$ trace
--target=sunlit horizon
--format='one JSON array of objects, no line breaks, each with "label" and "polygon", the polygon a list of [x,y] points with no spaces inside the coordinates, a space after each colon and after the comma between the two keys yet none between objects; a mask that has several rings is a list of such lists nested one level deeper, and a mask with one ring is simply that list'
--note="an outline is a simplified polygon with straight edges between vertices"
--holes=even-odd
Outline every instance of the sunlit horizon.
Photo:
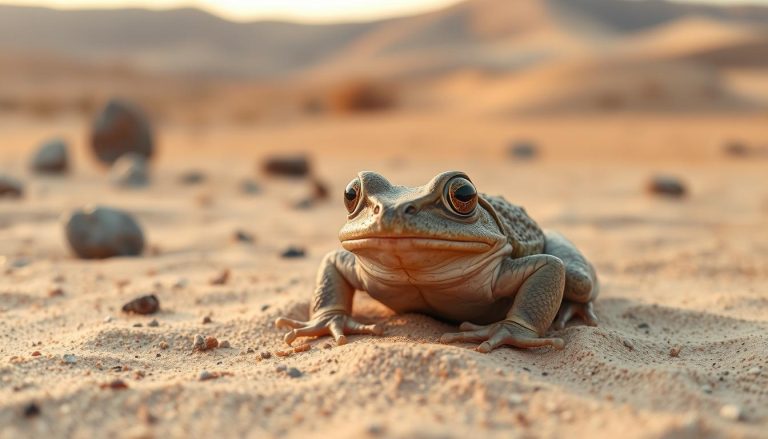
[{"label": "sunlit horizon", "polygon": [[[389,0],[385,2],[380,1],[342,0],[253,0],[121,0],[0,0],[1,5],[38,6],[60,9],[108,9],[129,8],[166,9],[188,7],[200,8],[227,19],[239,21],[270,20],[279,20],[311,22],[365,21],[419,13],[447,7],[463,0]],[[768,5],[768,0],[673,0],[683,2],[723,4],[721,5],[750,4]]]}]

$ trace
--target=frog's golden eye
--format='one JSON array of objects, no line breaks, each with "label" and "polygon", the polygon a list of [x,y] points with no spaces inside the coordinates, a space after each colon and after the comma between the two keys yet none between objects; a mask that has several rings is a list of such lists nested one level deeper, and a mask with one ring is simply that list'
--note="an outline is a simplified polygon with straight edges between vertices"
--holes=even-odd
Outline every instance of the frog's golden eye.
[{"label": "frog's golden eye", "polygon": [[355,211],[361,197],[361,186],[360,181],[357,177],[347,185],[344,194],[344,199],[345,205],[347,209],[350,214]]},{"label": "frog's golden eye", "polygon": [[474,212],[478,202],[478,194],[473,184],[465,178],[461,177],[457,177],[448,182],[447,187],[447,197],[453,210],[462,215],[468,215]]}]

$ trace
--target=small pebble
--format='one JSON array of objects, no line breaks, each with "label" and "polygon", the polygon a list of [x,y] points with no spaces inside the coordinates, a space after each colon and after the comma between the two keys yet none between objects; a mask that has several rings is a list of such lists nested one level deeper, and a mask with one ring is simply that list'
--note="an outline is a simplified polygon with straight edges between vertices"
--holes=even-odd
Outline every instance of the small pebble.
[{"label": "small pebble", "polygon": [[301,345],[300,345],[293,348],[293,351],[296,353],[306,352],[306,351],[310,350],[311,346],[310,344],[306,343]]},{"label": "small pebble", "polygon": [[713,391],[712,387],[708,385],[703,385],[701,389],[704,393],[711,394]]},{"label": "small pebble", "polygon": [[113,319],[113,317],[111,316],[106,316],[103,320],[104,323],[110,323]]},{"label": "small pebble", "polygon": [[153,294],[142,296],[127,303],[122,307],[122,311],[128,313],[132,313],[144,315],[156,313],[160,309],[159,299]]},{"label": "small pebble", "polygon": [[630,340],[624,339],[623,342],[624,346],[631,350],[633,350],[635,349],[634,345]]},{"label": "small pebble", "polygon": [[122,380],[120,379],[116,379],[108,383],[104,383],[100,385],[100,388],[105,389],[117,390],[121,390],[128,389],[128,385]]},{"label": "small pebble", "polygon": [[720,412],[720,416],[728,420],[734,421],[738,421],[743,419],[743,413],[740,407],[730,404],[728,404],[721,407]]},{"label": "small pebble", "polygon": [[518,140],[509,145],[508,150],[509,156],[515,159],[520,160],[530,160],[535,158],[538,154],[537,147],[532,141],[526,140]]},{"label": "small pebble", "polygon": [[675,346],[671,348],[669,352],[670,357],[678,357],[680,353],[682,348],[678,346]]},{"label": "small pebble", "polygon": [[164,350],[168,349],[169,346],[167,342],[165,341],[161,341],[159,344],[159,348]]},{"label": "small pebble", "polygon": [[8,176],[2,175],[0,173],[0,198],[21,198],[23,194],[23,187],[21,183],[17,180]]},{"label": "small pebble", "polygon": [[205,345],[205,350],[215,349],[215,348],[219,347],[219,342],[216,337],[211,336],[207,336],[204,341]]},{"label": "small pebble", "polygon": [[278,372],[283,372],[287,370],[287,366],[284,364],[278,364],[277,366],[276,364],[275,370]]},{"label": "small pebble", "polygon": [[199,381],[204,381],[214,379],[218,377],[215,375],[205,370],[204,370],[200,372],[199,377]]},{"label": "small pebble", "polygon": [[255,242],[255,238],[253,234],[243,230],[236,230],[233,235],[233,241],[251,244]]},{"label": "small pebble", "polygon": [[287,369],[286,373],[292,378],[298,378],[302,376],[303,374],[300,370],[294,367],[292,367]]},{"label": "small pebble", "polygon": [[172,286],[173,289],[185,289],[188,284],[188,280],[184,278],[179,278]]},{"label": "small pebble", "polygon": [[77,363],[77,359],[75,355],[73,354],[64,354],[62,358],[63,358],[63,362],[66,364],[75,364]]},{"label": "small pebble", "polygon": [[202,351],[206,349],[205,339],[202,335],[198,334],[199,335],[195,335],[193,345],[193,350]]},{"label": "small pebble", "polygon": [[210,284],[213,285],[225,285],[228,281],[230,277],[230,270],[228,269],[224,269],[221,273],[212,279],[211,278]]},{"label": "small pebble", "polygon": [[260,351],[260,357],[263,359],[268,359],[272,357],[272,355],[270,352],[266,351],[262,351],[261,353]]},{"label": "small pebble", "polygon": [[287,357],[289,356],[294,352],[290,351],[276,351],[275,354],[276,356],[281,357]]},{"label": "small pebble", "polygon": [[44,174],[61,174],[66,173],[69,167],[68,152],[68,148],[66,142],[61,139],[51,139],[41,145],[31,160],[31,168],[34,172]]},{"label": "small pebble", "polygon": [[202,321],[203,324],[208,324],[212,323],[212,320],[210,316],[205,316]]},{"label": "small pebble", "polygon": [[31,355],[32,357],[36,357],[41,355],[41,352],[39,351],[33,351]]},{"label": "small pebble", "polygon": [[24,417],[29,418],[35,417],[41,414],[41,410],[40,407],[35,403],[34,402],[27,404],[24,408],[23,413]]},{"label": "small pebble", "polygon": [[60,287],[55,287],[48,291],[48,296],[51,297],[59,297],[65,295],[64,290]]},{"label": "small pebble", "polygon": [[324,343],[322,347],[325,349],[331,349],[333,346],[329,343]]},{"label": "small pebble", "polygon": [[304,249],[302,248],[292,246],[283,251],[280,257],[285,258],[300,258],[305,257],[306,254]]},{"label": "small pebble", "polygon": [[648,192],[654,194],[670,197],[679,198],[685,196],[687,192],[686,188],[683,182],[676,177],[659,175],[652,178],[648,183],[646,187]]},{"label": "small pebble", "polygon": [[203,183],[207,178],[205,174],[201,171],[197,170],[191,170],[185,172],[180,175],[179,180],[180,183],[186,185],[191,185]]},{"label": "small pebble", "polygon": [[135,327],[143,327],[143,324],[141,323],[136,323],[131,326]]},{"label": "small pebble", "polygon": [[646,323],[640,323],[638,326],[639,329],[649,329],[650,327],[650,325]]},{"label": "small pebble", "polygon": [[231,348],[230,343],[228,340],[224,340],[218,343],[218,347],[224,349]]},{"label": "small pebble", "polygon": [[748,373],[751,374],[756,375],[760,374],[761,370],[760,367],[754,367],[750,369],[749,369]]},{"label": "small pebble", "polygon": [[155,319],[154,319],[148,323],[148,326],[151,327],[157,327],[159,326],[159,322]]},{"label": "small pebble", "polygon": [[309,175],[310,171],[310,166],[309,159],[303,155],[299,155],[295,156],[274,156],[266,158],[262,164],[262,169],[265,174],[273,176],[277,176],[299,178]]}]

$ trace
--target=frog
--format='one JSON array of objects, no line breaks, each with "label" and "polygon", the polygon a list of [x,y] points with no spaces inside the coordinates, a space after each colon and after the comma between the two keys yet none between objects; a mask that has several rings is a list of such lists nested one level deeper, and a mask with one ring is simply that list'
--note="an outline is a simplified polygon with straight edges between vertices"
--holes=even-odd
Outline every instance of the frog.
[{"label": "frog", "polygon": [[459,324],[458,331],[445,333],[438,339],[442,343],[474,343],[476,351],[488,353],[499,347],[564,349],[564,340],[550,332],[562,330],[571,320],[581,319],[586,325],[598,326],[593,304],[598,295],[599,287],[595,268],[575,245],[558,232],[543,229],[529,216],[524,208],[508,202],[504,197],[481,194],[468,175],[460,171],[441,172],[424,186],[412,187],[394,185],[377,172],[361,171],[346,187],[343,198],[348,218],[338,234],[342,248],[326,254],[319,267],[307,321],[280,316],[275,322],[276,328],[287,329],[283,340],[290,346],[299,337],[332,336],[338,346],[347,343],[349,334],[383,335],[382,323],[364,323],[352,316],[353,295],[360,290],[398,314],[421,313],[450,324]]}]

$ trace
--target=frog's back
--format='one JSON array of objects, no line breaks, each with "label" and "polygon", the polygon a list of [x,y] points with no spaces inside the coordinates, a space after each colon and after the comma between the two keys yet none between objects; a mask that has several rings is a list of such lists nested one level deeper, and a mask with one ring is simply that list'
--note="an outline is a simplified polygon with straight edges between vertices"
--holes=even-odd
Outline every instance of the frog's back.
[{"label": "frog's back", "polygon": [[542,230],[538,225],[527,213],[524,208],[511,203],[501,196],[490,196],[485,194],[481,194],[482,199],[486,201],[492,208],[509,242],[513,248],[512,256],[516,258],[535,254],[539,254],[543,252],[545,247],[545,236]]}]

